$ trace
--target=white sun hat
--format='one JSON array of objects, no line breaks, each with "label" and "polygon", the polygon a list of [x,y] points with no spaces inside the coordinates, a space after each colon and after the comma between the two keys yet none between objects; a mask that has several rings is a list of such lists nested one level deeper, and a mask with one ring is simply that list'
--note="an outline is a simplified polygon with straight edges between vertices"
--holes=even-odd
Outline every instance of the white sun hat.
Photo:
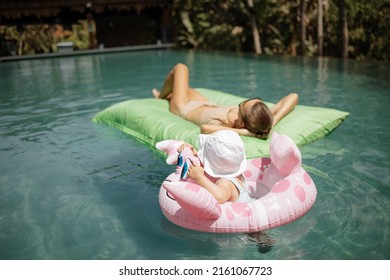
[{"label": "white sun hat", "polygon": [[214,177],[235,177],[243,173],[246,168],[246,157],[244,144],[240,136],[235,132],[231,130],[221,130],[208,135],[204,134],[199,134],[199,147],[198,156],[201,162],[203,163],[205,172]]}]

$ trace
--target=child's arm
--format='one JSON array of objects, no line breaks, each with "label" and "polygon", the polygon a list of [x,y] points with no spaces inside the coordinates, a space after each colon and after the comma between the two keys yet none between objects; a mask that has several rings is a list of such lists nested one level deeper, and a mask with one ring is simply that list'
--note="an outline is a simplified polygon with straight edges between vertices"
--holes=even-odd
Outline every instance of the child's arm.
[{"label": "child's arm", "polygon": [[201,186],[207,190],[214,196],[218,203],[222,204],[230,200],[232,193],[230,186],[227,184],[216,185],[206,177],[204,173],[204,169],[200,166],[197,166],[191,165],[188,172],[189,177],[193,179]]}]

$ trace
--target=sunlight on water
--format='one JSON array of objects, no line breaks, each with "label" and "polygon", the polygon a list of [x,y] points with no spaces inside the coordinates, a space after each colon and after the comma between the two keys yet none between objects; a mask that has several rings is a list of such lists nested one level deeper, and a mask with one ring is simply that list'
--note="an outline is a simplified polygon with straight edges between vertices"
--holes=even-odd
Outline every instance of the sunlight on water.
[{"label": "sunlight on water", "polygon": [[[389,96],[388,65],[314,58],[261,57],[211,53],[162,51],[83,56],[0,63],[0,129],[1,133],[0,152],[0,259],[389,259],[389,202],[390,196],[389,157]],[[299,92],[300,104],[335,108],[352,113],[347,120],[329,136],[301,148],[304,167],[310,173],[318,188],[317,202],[307,215],[295,222],[269,231],[252,234],[215,234],[194,232],[174,225],[164,218],[159,207],[157,196],[161,182],[173,170],[157,152],[116,130],[103,125],[92,123],[91,119],[96,113],[110,105],[127,99],[149,97],[152,88],[159,87],[167,72],[177,61],[189,64],[193,86],[215,89],[248,97],[258,96],[273,103],[288,92]]]}]

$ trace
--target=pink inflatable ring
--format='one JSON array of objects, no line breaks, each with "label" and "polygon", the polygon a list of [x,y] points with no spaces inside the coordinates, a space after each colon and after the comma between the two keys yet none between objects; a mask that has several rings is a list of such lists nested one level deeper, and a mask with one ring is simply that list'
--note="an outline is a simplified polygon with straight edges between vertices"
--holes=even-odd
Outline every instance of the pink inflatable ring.
[{"label": "pink inflatable ring", "polygon": [[[315,202],[317,191],[314,183],[310,176],[301,166],[301,154],[298,148],[292,140],[286,136],[273,133],[270,145],[270,157],[249,159],[247,163],[247,169],[244,174],[246,178],[249,195],[258,199],[248,203],[229,202],[222,204],[218,204],[214,197],[206,190],[190,179],[186,181],[180,180],[180,171],[170,174],[162,184],[159,194],[159,201],[162,211],[166,218],[175,224],[189,229],[207,232],[231,233],[238,232],[254,232],[267,230],[281,226],[294,221],[306,214]],[[177,157],[177,148],[182,142],[174,140],[167,140],[157,143],[156,147],[168,154],[167,163],[174,164]]]}]

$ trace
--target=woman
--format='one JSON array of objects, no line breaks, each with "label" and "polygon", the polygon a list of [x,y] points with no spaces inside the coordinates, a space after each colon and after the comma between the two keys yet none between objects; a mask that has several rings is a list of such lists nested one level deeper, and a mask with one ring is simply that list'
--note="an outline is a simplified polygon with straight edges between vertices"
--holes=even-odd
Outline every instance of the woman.
[{"label": "woman", "polygon": [[200,93],[189,86],[189,71],[186,65],[179,63],[173,69],[167,76],[160,92],[156,89],[153,89],[153,95],[157,98],[169,100],[170,110],[172,113],[177,115],[200,126],[202,134],[209,134],[221,130],[228,129],[236,131],[239,135],[254,136],[263,139],[267,138],[273,126],[277,124],[281,119],[294,109],[298,101],[298,95],[293,92],[282,99],[270,109],[258,98],[249,99],[241,103],[237,106],[218,106],[210,101]]}]

